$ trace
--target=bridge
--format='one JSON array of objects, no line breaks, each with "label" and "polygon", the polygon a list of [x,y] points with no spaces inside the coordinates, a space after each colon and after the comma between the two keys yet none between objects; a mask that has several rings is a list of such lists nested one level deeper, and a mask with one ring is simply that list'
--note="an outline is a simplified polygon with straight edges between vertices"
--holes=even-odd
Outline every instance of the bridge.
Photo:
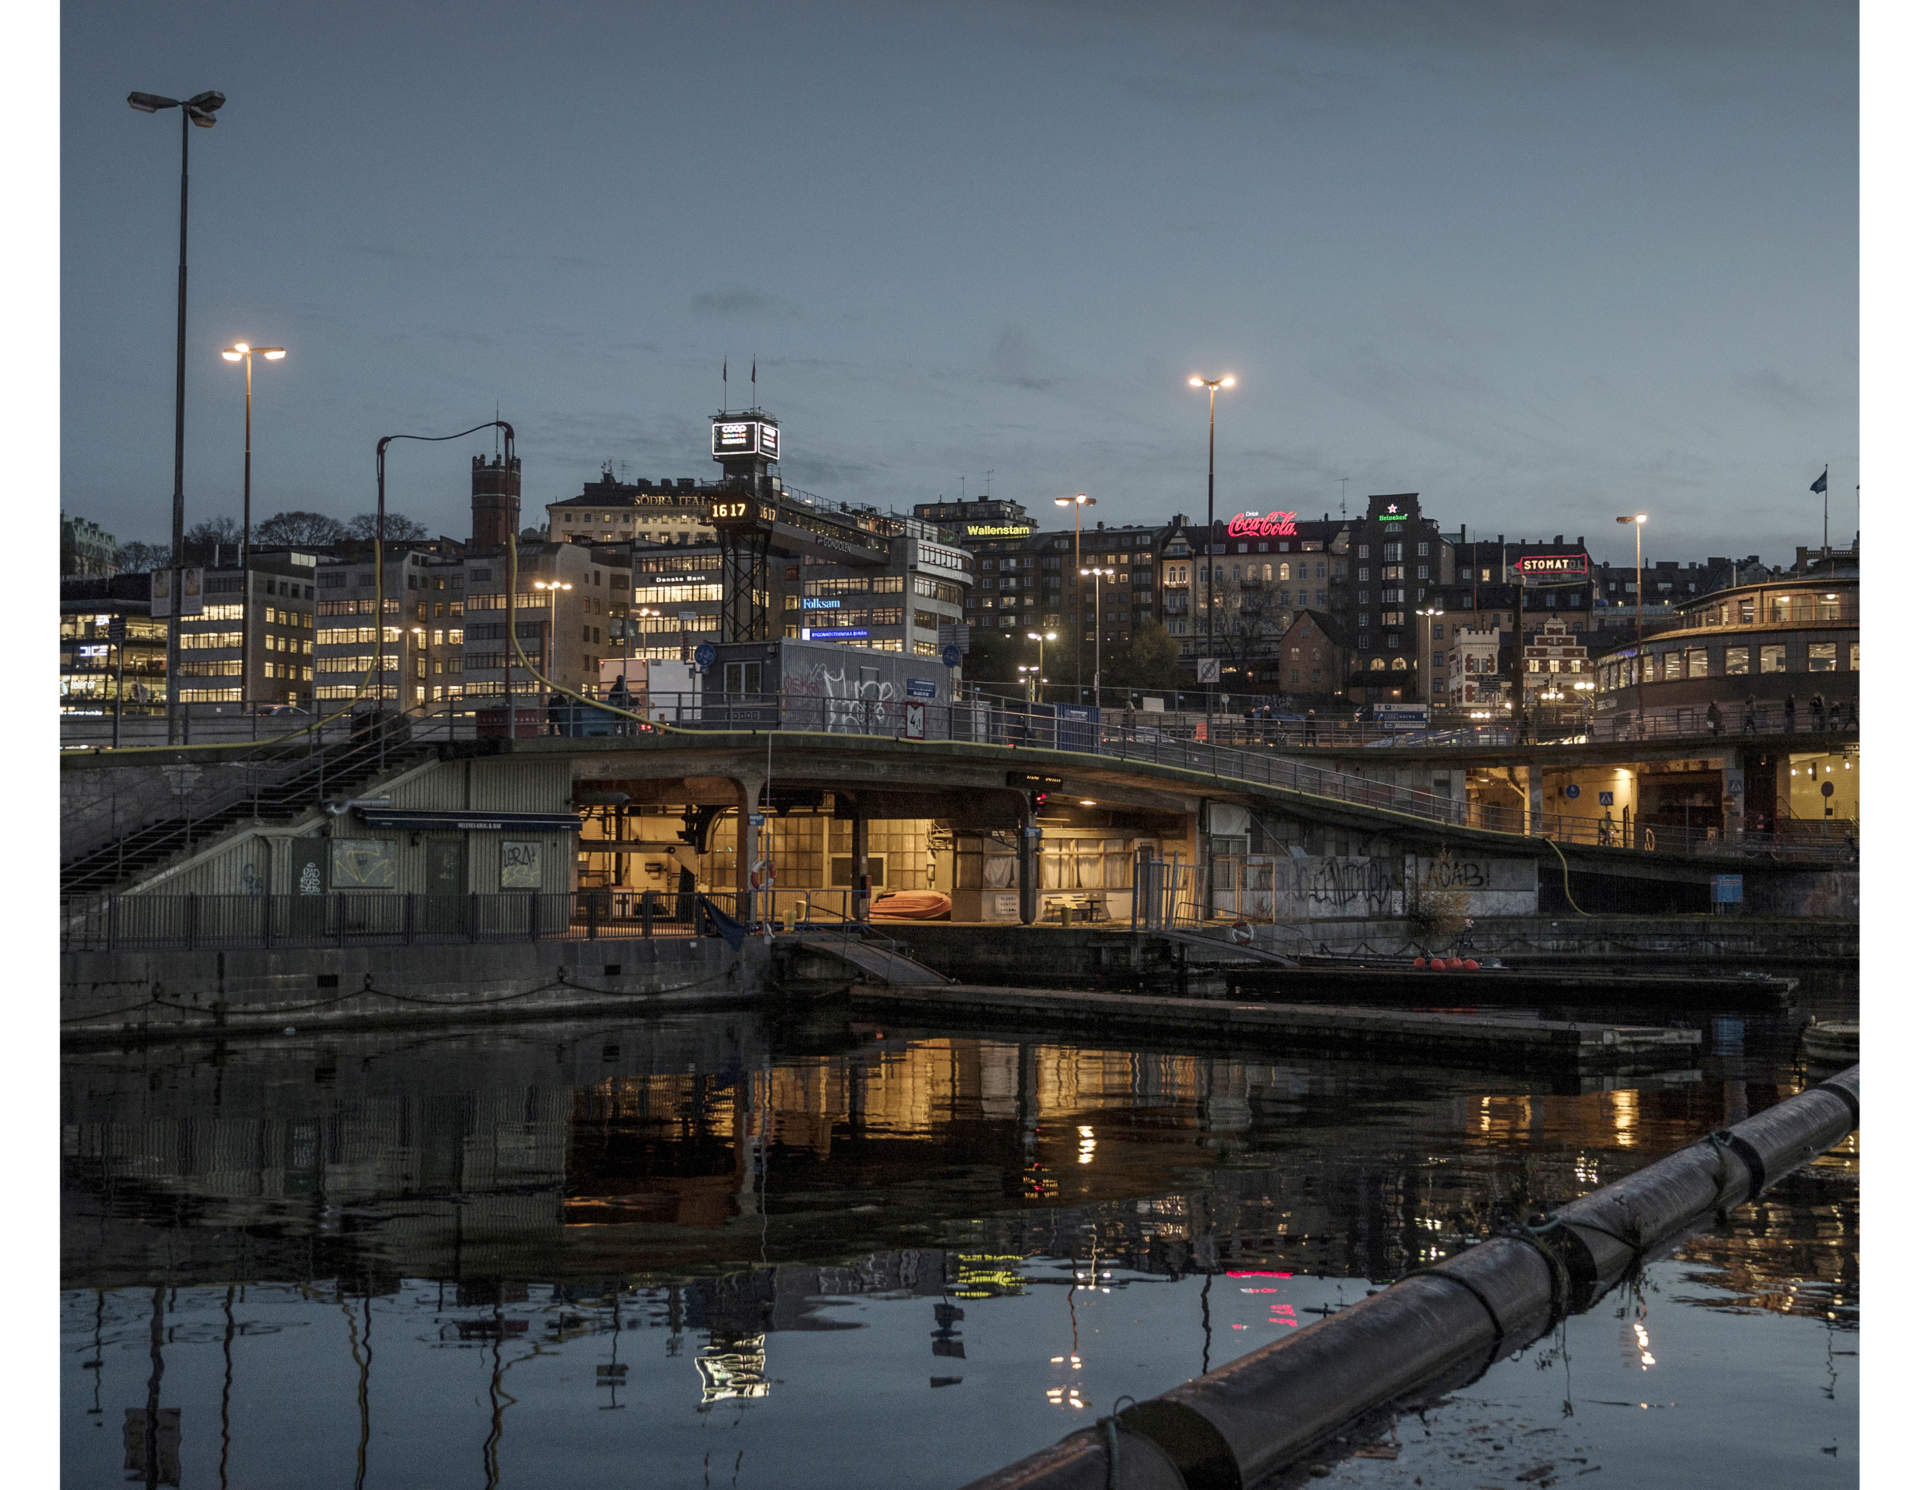
[{"label": "bridge", "polygon": [[[1745,760],[1804,749],[1810,736],[1680,734],[1649,741],[1566,740],[1520,745],[1472,739],[1383,746],[1333,738],[1312,745],[1174,738],[1157,725],[1047,716],[991,700],[923,703],[910,713],[902,700],[703,696],[654,721],[582,705],[533,738],[500,738],[460,711],[314,725],[267,740],[233,739],[178,749],[70,750],[62,788],[97,804],[119,767],[197,776],[173,817],[148,802],[138,874],[101,871],[125,836],[74,820],[96,872],[84,883],[63,872],[65,892],[223,893],[214,870],[188,877],[189,860],[210,864],[230,837],[349,833],[358,841],[393,841],[399,887],[423,835],[451,830],[420,805],[500,806],[448,798],[449,782],[477,764],[545,785],[513,788],[525,831],[547,831],[573,813],[580,829],[567,857],[578,878],[543,887],[601,889],[625,905],[685,873],[775,915],[837,897],[849,915],[869,913],[868,889],[943,887],[957,920],[1028,921],[1065,916],[1116,921],[1140,913],[1140,864],[1172,865],[1174,893],[1197,919],[1248,914],[1337,913],[1340,904],[1405,911],[1422,890],[1460,885],[1474,914],[1535,909],[1705,909],[1717,876],[1740,875],[1745,905],[1791,913],[1856,857],[1857,839],[1817,821],[1754,831],[1734,801],[1691,821],[1616,814],[1565,788],[1603,772],[1643,799],[1642,782],[1667,775],[1737,779]],[[193,810],[217,787],[228,800],[219,823]],[[278,890],[293,872],[281,846],[281,870],[255,872]],[[1834,733],[1817,746],[1843,756],[1858,736]],[[388,816],[364,804],[386,795]]]}]

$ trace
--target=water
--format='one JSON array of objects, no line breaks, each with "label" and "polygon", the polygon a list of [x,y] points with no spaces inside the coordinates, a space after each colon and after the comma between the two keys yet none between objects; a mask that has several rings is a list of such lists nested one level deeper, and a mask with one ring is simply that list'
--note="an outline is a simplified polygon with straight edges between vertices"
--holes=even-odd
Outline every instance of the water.
[{"label": "water", "polygon": [[[61,1443],[65,1484],[452,1486],[959,1486],[1111,1411],[1276,1339],[1482,1234],[1499,1216],[1580,1194],[1797,1089],[1792,1021],[1708,1011],[1700,1070],[1613,1082],[1563,1082],[1262,1052],[1233,1056],[1013,1038],[938,1039],[822,1021],[776,1028],[749,1014],[426,1035],[375,1034],[68,1056],[63,1076]],[[1326,1456],[1327,1479],[1350,1485],[1537,1485],[1839,1486],[1858,1481],[1858,1141],[1854,1140],[1445,1401]]]}]

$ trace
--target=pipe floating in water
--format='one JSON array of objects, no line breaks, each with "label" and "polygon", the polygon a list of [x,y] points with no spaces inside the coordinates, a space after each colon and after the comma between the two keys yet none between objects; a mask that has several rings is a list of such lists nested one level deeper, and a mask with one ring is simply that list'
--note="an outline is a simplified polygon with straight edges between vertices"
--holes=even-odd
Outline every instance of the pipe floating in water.
[{"label": "pipe floating in water", "polygon": [[1283,1470],[1356,1419],[1440,1382],[1457,1385],[1474,1378],[1499,1358],[1534,1341],[1564,1315],[1589,1308],[1636,1265],[1701,1221],[1746,1204],[1786,1175],[1832,1148],[1858,1125],[1858,1065],[1833,1078],[1654,1163],[1515,1232],[1492,1237],[1309,1327],[970,1484],[965,1490],[1243,1490]]}]

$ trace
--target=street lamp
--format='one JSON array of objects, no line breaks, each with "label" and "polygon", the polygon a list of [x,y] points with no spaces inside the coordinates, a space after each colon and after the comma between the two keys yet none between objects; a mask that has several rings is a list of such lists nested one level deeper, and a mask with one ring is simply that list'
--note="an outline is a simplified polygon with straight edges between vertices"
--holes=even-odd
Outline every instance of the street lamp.
[{"label": "street lamp", "polygon": [[[1074,545],[1073,558],[1074,568],[1084,574],[1085,570],[1080,570],[1080,541],[1081,511],[1085,506],[1096,505],[1098,500],[1084,493],[1078,493],[1071,497],[1057,497],[1053,499],[1055,505],[1072,508],[1074,515]],[[1080,591],[1077,586],[1073,593],[1073,619],[1075,631],[1075,669],[1076,703],[1080,696],[1082,655],[1084,648],[1084,610],[1080,603]]]},{"label": "street lamp", "polygon": [[1635,663],[1636,695],[1636,724],[1641,733],[1645,731],[1644,701],[1644,679],[1645,665],[1644,642],[1644,573],[1642,557],[1642,531],[1649,515],[1644,512],[1616,517],[1616,523],[1633,524],[1636,548],[1636,652]]},{"label": "street lamp", "polygon": [[242,579],[241,649],[242,653],[242,706],[247,705],[246,693],[251,674],[249,645],[251,600],[250,549],[251,390],[253,357],[257,354],[271,361],[283,360],[287,352],[281,347],[253,347],[243,341],[221,352],[223,359],[245,365],[245,414],[243,448],[243,511],[240,566]]},{"label": "street lamp", "polygon": [[1418,609],[1413,613],[1423,618],[1422,631],[1426,642],[1428,675],[1426,681],[1427,704],[1429,711],[1428,727],[1432,728],[1433,698],[1433,675],[1435,662],[1432,641],[1432,621],[1445,613],[1441,608],[1436,606]]},{"label": "street lamp", "polygon": [[558,592],[571,590],[573,586],[568,582],[555,581],[551,582],[537,580],[533,582],[534,589],[546,591],[549,602],[549,623],[544,661],[544,669],[548,676],[546,681],[551,685],[557,652],[555,643],[556,609],[555,604]]},{"label": "street lamp", "polygon": [[[1102,577],[1111,581],[1116,571],[1111,567],[1082,568],[1078,572],[1082,577],[1091,576],[1094,581],[1094,591],[1095,663],[1093,708],[1098,709],[1100,702],[1101,663],[1100,658],[1101,636],[1101,617],[1100,584]],[[1076,691],[1078,694],[1078,682],[1076,678]]]},{"label": "street lamp", "polygon": [[153,114],[167,108],[180,108],[182,120],[182,154],[180,200],[180,243],[177,298],[176,372],[176,402],[170,598],[173,612],[167,638],[167,727],[169,744],[178,743],[179,707],[179,667],[184,519],[183,471],[184,449],[184,391],[186,330],[188,198],[188,125],[210,129],[215,123],[214,113],[226,103],[225,95],[209,89],[185,101],[137,91],[129,94],[126,102],[136,111]]},{"label": "street lamp", "polygon": [[[1211,658],[1213,653],[1214,614],[1213,575],[1214,499],[1215,483],[1214,452],[1215,399],[1218,389],[1234,387],[1236,380],[1232,374],[1211,379],[1196,375],[1189,378],[1189,386],[1207,388],[1209,403],[1208,468],[1206,546],[1206,595],[1207,623],[1205,656]],[[1212,711],[1211,689],[1209,695],[1209,717]]]},{"label": "street lamp", "polygon": [[1034,640],[1038,644],[1037,653],[1037,664],[1032,670],[1036,677],[1030,681],[1044,682],[1046,680],[1037,676],[1044,670],[1044,648],[1047,641],[1057,639],[1057,633],[1052,631],[1042,632],[1026,632],[1027,639]]}]

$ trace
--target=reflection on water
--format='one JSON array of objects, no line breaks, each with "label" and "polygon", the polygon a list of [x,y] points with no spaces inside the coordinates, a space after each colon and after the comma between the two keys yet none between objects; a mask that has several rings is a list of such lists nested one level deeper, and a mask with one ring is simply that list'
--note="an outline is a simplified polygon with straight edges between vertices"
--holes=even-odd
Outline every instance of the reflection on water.
[{"label": "reflection on water", "polygon": [[[1453,1252],[1503,1217],[1580,1194],[1796,1089],[1765,1029],[1748,1028],[1699,1073],[1570,1086],[1380,1064],[1121,1050],[1048,1041],[782,1030],[736,1015],[512,1033],[343,1037],[70,1058],[63,1076],[63,1440],[69,1483],[238,1484],[587,1485],[605,1478],[691,1484],[844,1484],[850,1452],[872,1482],[956,1486],[1105,1413],[1121,1393],[1145,1398],[1364,1297],[1369,1285]],[[1737,1331],[1780,1382],[1812,1360],[1826,1383],[1824,1424],[1850,1396],[1857,1301],[1857,1139],[1648,1271],[1624,1321],[1597,1309],[1539,1348],[1609,1377],[1596,1401],[1629,1398],[1623,1376],[1677,1381],[1688,1400],[1718,1399],[1715,1370],[1670,1371],[1671,1360]]]}]

